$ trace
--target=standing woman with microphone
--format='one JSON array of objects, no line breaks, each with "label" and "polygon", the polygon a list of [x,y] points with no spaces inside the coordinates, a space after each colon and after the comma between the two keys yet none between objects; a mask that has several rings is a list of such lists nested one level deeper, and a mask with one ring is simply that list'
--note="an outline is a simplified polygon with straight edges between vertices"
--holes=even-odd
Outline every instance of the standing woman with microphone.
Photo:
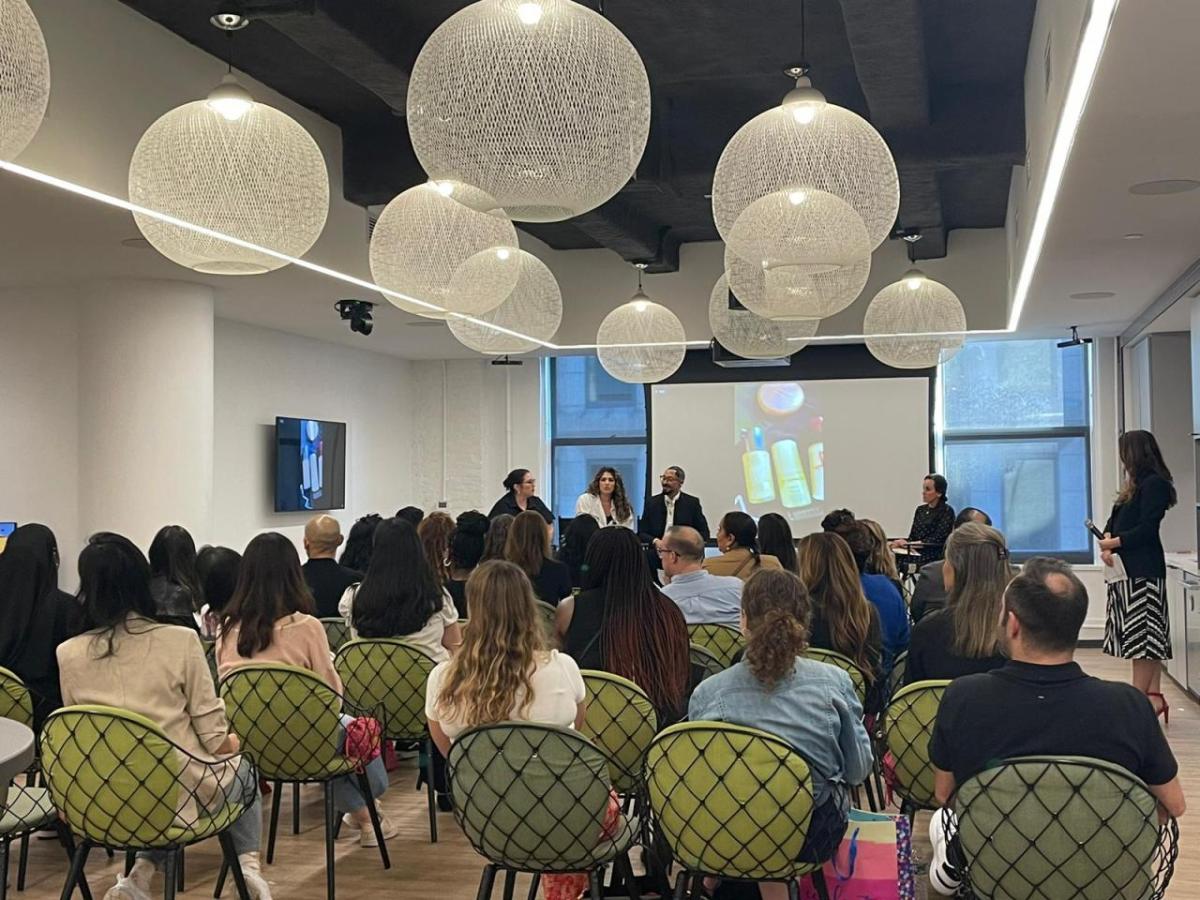
[{"label": "standing woman with microphone", "polygon": [[1144,429],[1122,433],[1117,449],[1127,477],[1099,542],[1103,562],[1110,568],[1118,555],[1125,571],[1125,578],[1107,578],[1107,614],[1103,649],[1106,654],[1132,660],[1132,685],[1147,695],[1157,714],[1169,718],[1168,706],[1161,692],[1161,661],[1171,657],[1166,590],[1166,564],[1159,528],[1166,512],[1178,499],[1171,475],[1153,435]]}]

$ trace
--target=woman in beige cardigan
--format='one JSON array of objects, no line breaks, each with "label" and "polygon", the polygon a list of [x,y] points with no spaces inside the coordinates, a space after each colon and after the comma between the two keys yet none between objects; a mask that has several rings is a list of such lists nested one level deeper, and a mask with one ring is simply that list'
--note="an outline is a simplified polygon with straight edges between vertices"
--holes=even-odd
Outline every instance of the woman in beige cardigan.
[{"label": "woman in beige cardigan", "polygon": [[708,558],[703,563],[703,569],[714,575],[736,576],[744,582],[759,570],[783,570],[780,561],[773,555],[760,553],[757,542],[757,526],[753,518],[744,512],[734,511],[724,514],[718,526],[716,538],[718,547],[722,552],[720,556]]}]

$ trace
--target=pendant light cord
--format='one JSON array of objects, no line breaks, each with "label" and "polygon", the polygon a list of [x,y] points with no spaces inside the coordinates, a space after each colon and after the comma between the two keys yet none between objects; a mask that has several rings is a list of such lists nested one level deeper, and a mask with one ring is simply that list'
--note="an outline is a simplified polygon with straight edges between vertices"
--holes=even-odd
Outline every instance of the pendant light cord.
[{"label": "pendant light cord", "polygon": [[806,20],[806,4],[805,0],[800,0],[801,54],[801,65],[804,69],[808,69],[808,62],[806,50],[807,29]]}]

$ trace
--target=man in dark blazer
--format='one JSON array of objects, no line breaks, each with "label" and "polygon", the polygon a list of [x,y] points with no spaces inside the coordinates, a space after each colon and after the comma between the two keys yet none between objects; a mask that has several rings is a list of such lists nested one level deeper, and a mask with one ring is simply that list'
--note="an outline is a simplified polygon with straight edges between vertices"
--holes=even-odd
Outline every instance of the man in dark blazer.
[{"label": "man in dark blazer", "polygon": [[655,550],[669,526],[688,526],[696,529],[706,543],[710,537],[709,527],[698,498],[682,492],[685,474],[679,466],[669,466],[664,471],[660,479],[663,488],[662,493],[649,497],[639,524],[639,536]]}]

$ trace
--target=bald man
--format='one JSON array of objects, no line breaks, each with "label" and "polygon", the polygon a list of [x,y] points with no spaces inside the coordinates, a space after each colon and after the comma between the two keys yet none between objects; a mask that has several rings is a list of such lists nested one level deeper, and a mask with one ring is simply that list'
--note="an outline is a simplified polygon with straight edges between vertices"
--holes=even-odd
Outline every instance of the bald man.
[{"label": "bald man", "polygon": [[316,601],[318,617],[338,617],[338,602],[347,587],[362,580],[362,573],[339,565],[335,558],[336,551],[343,542],[339,521],[328,514],[320,514],[309,520],[305,527],[303,543],[308,559],[303,566],[304,577]]},{"label": "bald man", "polygon": [[658,544],[657,551],[663,570],[670,580],[661,590],[678,605],[688,624],[705,623],[720,623],[736,626],[740,624],[742,581],[738,577],[714,575],[703,569],[705,540],[699,531],[689,526],[673,526],[666,529],[664,537]]}]

